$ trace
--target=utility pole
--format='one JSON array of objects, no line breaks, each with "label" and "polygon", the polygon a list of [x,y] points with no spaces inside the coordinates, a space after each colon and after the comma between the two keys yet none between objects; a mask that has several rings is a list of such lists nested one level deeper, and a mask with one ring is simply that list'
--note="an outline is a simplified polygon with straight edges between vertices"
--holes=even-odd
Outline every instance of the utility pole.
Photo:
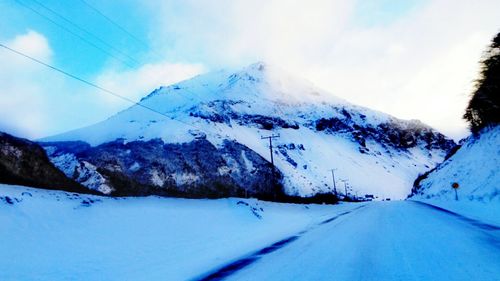
[{"label": "utility pole", "polygon": [[335,179],[334,171],[338,169],[333,168],[335,169],[331,169],[333,183],[334,191],[335,195],[337,196],[336,184]]},{"label": "utility pole", "polygon": [[269,144],[271,165],[272,170],[271,174],[272,178],[272,182],[274,193],[274,197],[276,200],[276,196],[277,190],[275,190],[277,185],[276,182],[275,170],[273,153],[273,149],[272,140],[280,137],[280,135],[278,134],[276,135],[272,134],[269,136],[261,136],[261,139],[269,139]]},{"label": "utility pole", "polygon": [[345,193],[345,197],[347,198],[348,197],[347,186],[347,180],[342,180],[342,179],[340,180],[344,183]]}]

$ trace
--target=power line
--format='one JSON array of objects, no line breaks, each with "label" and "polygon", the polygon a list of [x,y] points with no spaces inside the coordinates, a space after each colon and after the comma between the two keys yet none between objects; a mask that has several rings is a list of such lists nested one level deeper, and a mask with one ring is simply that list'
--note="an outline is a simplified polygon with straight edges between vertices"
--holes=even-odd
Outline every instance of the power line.
[{"label": "power line", "polygon": [[109,17],[107,16],[99,10],[87,2],[83,0],[79,0],[83,3],[88,7],[93,10],[104,18],[113,25],[121,30],[135,40],[143,45],[143,46],[148,47],[148,45],[131,33],[124,28]]},{"label": "power line", "polygon": [[[42,64],[46,66],[64,74],[80,81],[84,83],[122,99],[127,99],[126,101],[145,108],[147,107],[143,105],[132,100],[128,99],[101,87],[76,76],[67,72],[52,66],[48,64],[17,51],[2,45],[2,47],[6,48],[34,61]],[[77,34],[73,32],[65,27],[60,25],[53,20],[42,14],[38,11],[17,0],[13,0],[22,6],[28,9],[47,20],[69,33],[75,36],[80,39],[86,43],[103,52],[122,62],[131,68],[135,68],[119,58],[100,48],[96,45]],[[98,37],[85,30],[85,29],[78,26],[72,22],[56,12],[35,0],[31,0],[34,2],[62,18],[66,21],[80,29],[85,32],[90,34],[94,37],[100,40]],[[190,126],[199,130],[203,131],[202,129],[189,123],[170,117],[151,108],[148,109],[153,111],[166,117]],[[198,96],[198,94],[185,88],[185,90]],[[183,94],[182,97],[188,99]]]},{"label": "power line", "polygon": [[95,84],[77,76],[54,66],[32,57],[26,54],[11,48],[1,43],[0,42],[0,47],[1,47],[14,53],[51,69],[90,86],[98,89],[101,91],[114,96],[118,98],[151,111],[155,113],[159,114],[170,119],[200,130],[200,131],[204,130],[192,124],[176,119],[148,106],[141,104],[140,102],[136,102],[126,97]]},{"label": "power line", "polygon": [[64,26],[60,24],[43,14],[22,2],[18,0],[13,0],[16,2],[20,5],[26,8],[40,16],[55,25],[67,32],[78,38],[96,49],[112,57],[119,61],[120,61],[126,65],[131,68],[135,67],[131,65],[125,61],[118,57],[110,53],[91,42],[87,40],[87,39],[72,31]]},{"label": "power line", "polygon": [[[96,45],[61,25],[29,6],[23,3],[18,0],[14,0],[19,4],[28,9],[47,20],[66,31],[77,37],[86,43],[90,45],[120,61],[124,63],[131,68],[135,68],[119,58],[100,48]],[[81,27],[74,23],[70,20],[36,0],[31,0],[43,8],[51,12],[59,17],[82,31],[90,35],[100,41],[105,45],[126,56],[136,63],[140,64],[138,61],[117,49],[112,46],[89,31]],[[108,20],[133,37],[136,37],[128,32],[98,10],[86,2],[82,0],[81,1],[93,9]],[[184,90],[193,94],[198,95],[198,94],[185,88]],[[145,46],[147,47],[146,43],[140,42]],[[140,39],[136,38],[135,39],[140,41]],[[159,56],[159,53],[154,52]],[[185,98],[182,94],[181,97]]]},{"label": "power line", "polygon": [[[86,1],[84,0],[80,0],[80,1],[95,12],[101,16],[110,23],[119,29],[126,34],[135,41],[137,42],[144,47],[149,50],[149,45],[130,32],[108,16],[106,15],[98,9]],[[156,52],[156,51],[152,50],[150,51],[154,52],[160,58],[164,57]]]},{"label": "power line", "polygon": [[[105,45],[114,50],[127,57],[131,60],[137,64],[141,64],[138,61],[121,51],[112,46],[100,38],[84,28],[72,22],[72,21],[36,0],[31,0],[43,8],[51,12],[78,29],[88,34],[98,40]],[[117,57],[85,39],[85,38],[75,33],[42,14],[38,11],[17,0],[13,0],[19,4],[28,9],[59,27],[77,37],[86,43],[122,62],[131,68],[135,68],[118,57]],[[140,43],[146,47],[148,47],[146,43],[143,42],[104,14],[84,0],[79,0],[89,7],[126,33]],[[185,88],[184,90],[199,96],[198,94]],[[153,50],[152,50],[159,58],[163,57]],[[181,96],[185,98],[182,94]]]},{"label": "power line", "polygon": [[100,42],[104,45],[125,57],[134,62],[135,64],[140,65],[140,62],[124,52],[116,48],[109,43],[99,37],[86,29],[78,25],[69,19],[57,12],[36,0],[30,0],[32,1],[46,10],[47,10],[53,14],[54,14],[63,20],[79,30],[94,38]]}]

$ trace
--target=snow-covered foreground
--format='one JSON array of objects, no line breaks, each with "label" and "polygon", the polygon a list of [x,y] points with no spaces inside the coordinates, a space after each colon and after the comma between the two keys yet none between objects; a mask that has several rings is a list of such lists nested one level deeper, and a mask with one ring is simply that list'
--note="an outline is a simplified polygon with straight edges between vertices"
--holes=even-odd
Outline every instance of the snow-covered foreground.
[{"label": "snow-covered foreground", "polygon": [[395,201],[391,202],[375,202],[304,234],[281,249],[261,256],[249,264],[227,276],[227,280],[406,280],[500,280],[500,228],[474,223],[448,213],[412,201]]},{"label": "snow-covered foreground", "polygon": [[303,205],[274,203],[247,199],[196,200],[152,197],[119,199],[5,185],[0,186],[0,280],[221,280],[354,280],[500,280],[500,224],[483,224],[481,219],[489,217],[471,207],[463,209],[442,205],[463,215],[475,215],[475,221],[418,202],[400,201],[333,205]]},{"label": "snow-covered foreground", "polygon": [[0,280],[184,280],[197,277],[226,263],[315,225],[335,215],[357,208],[361,204],[323,205],[304,205],[272,203],[248,199],[195,200],[153,197],[116,199],[104,197],[73,194],[59,191],[52,191],[16,186],[0,185]]}]

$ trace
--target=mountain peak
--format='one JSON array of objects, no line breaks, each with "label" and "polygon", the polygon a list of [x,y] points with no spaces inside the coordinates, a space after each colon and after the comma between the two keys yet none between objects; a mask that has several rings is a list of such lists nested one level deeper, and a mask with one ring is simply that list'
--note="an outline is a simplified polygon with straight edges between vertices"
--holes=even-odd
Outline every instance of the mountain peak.
[{"label": "mountain peak", "polygon": [[162,112],[171,112],[194,107],[201,103],[207,103],[218,100],[231,100],[235,102],[243,101],[255,105],[259,104],[266,105],[261,107],[271,107],[276,103],[284,106],[313,105],[327,104],[341,106],[350,106],[350,103],[319,88],[306,79],[295,75],[282,68],[263,61],[258,61],[238,69],[213,71],[167,86],[160,87],[141,99],[141,103]]},{"label": "mountain peak", "polygon": [[279,68],[263,61],[258,61],[240,69],[234,72],[230,77],[238,76],[242,77],[251,78],[247,80],[254,81],[258,81],[256,80],[263,81],[268,80],[282,76],[287,76],[289,75],[286,71]]},{"label": "mountain peak", "polygon": [[246,68],[251,68],[260,71],[264,71],[269,64],[263,61],[258,61],[256,62],[251,64]]}]

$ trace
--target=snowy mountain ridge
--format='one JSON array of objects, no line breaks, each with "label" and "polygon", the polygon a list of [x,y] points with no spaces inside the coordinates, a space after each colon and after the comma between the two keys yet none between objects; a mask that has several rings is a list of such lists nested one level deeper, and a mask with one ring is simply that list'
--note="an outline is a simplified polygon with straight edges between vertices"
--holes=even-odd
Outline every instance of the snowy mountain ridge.
[{"label": "snowy mountain ridge", "polygon": [[[419,121],[405,121],[380,112],[357,106],[315,87],[309,82],[291,75],[276,67],[257,62],[237,72],[221,71],[207,73],[179,83],[157,89],[142,99],[140,103],[163,114],[155,113],[137,105],[131,107],[98,124],[41,140],[50,142],[71,141],[84,141],[95,147],[112,142],[116,145],[126,146],[130,142],[147,144],[157,139],[164,143],[164,147],[170,144],[180,146],[172,149],[177,151],[190,144],[203,142],[208,151],[221,150],[221,160],[212,174],[219,181],[226,181],[222,177],[230,177],[235,184],[249,173],[268,169],[256,155],[249,161],[246,155],[254,151],[263,159],[270,160],[268,143],[260,138],[273,133],[281,136],[275,140],[274,157],[276,166],[282,174],[282,183],[287,194],[308,195],[332,190],[332,179],[329,170],[336,169],[337,176],[336,185],[338,190],[359,195],[374,194],[380,197],[404,198],[410,192],[411,184],[418,174],[439,163],[454,145],[453,141]],[[170,188],[184,184],[179,178],[180,174],[206,173],[210,168],[201,168],[195,161],[207,162],[210,155],[199,154],[197,160],[185,155],[186,163],[176,163],[186,171],[176,171],[180,168],[171,162],[161,164],[157,170],[150,168],[156,160],[147,161],[127,176],[161,189],[166,182],[170,182]],[[72,153],[71,149],[52,143],[49,155],[55,159],[63,153]],[[114,160],[120,171],[129,170],[128,165],[137,161],[124,157]],[[101,155],[96,170],[109,170],[109,166]],[[190,182],[191,188],[203,185],[206,178],[201,177]],[[80,159],[96,165],[95,160],[87,154]],[[228,148],[228,142],[239,146],[237,150]],[[251,169],[252,164],[259,169]]]}]

